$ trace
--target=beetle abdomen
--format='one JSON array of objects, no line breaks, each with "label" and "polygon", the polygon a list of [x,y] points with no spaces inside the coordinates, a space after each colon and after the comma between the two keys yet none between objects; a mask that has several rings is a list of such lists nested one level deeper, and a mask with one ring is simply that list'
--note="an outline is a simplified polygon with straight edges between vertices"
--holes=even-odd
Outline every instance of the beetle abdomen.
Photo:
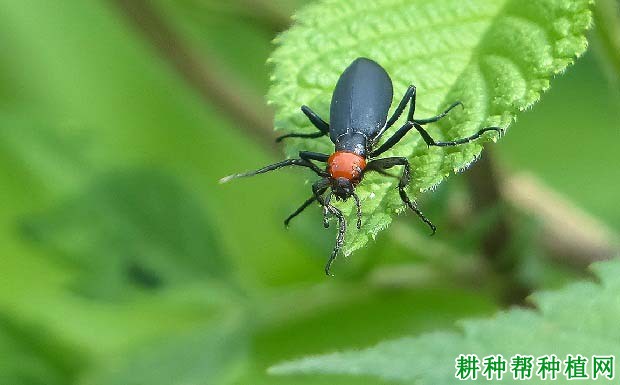
[{"label": "beetle abdomen", "polygon": [[340,77],[333,93],[330,110],[330,139],[335,143],[336,138],[347,132],[362,132],[368,137],[372,137],[385,125],[389,108],[393,97],[393,89],[391,79],[385,70],[378,63],[366,58],[358,58],[349,65]]}]

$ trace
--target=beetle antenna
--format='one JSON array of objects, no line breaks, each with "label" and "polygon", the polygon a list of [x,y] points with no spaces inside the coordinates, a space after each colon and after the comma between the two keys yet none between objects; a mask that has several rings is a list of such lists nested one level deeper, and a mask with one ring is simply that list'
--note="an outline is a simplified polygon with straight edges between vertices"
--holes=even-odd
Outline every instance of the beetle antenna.
[{"label": "beetle antenna", "polygon": [[344,243],[344,238],[346,231],[346,221],[341,211],[337,208],[331,205],[327,206],[329,211],[337,217],[339,222],[339,229],[336,241],[336,243],[328,261],[325,266],[325,273],[329,276],[334,276],[330,272],[331,266],[336,257],[338,253],[341,249]]},{"label": "beetle antenna", "polygon": [[291,159],[287,159],[264,167],[257,170],[244,173],[233,174],[220,179],[219,182],[222,183],[226,183],[233,179],[244,177],[248,177],[260,174],[279,169],[283,167],[292,166],[300,166],[307,167],[314,171],[317,175],[322,176],[324,172],[313,163],[304,159],[300,159],[295,158]]},{"label": "beetle antenna", "polygon": [[355,192],[351,195],[353,195],[356,205],[357,213],[357,227],[358,231],[361,227],[362,223],[362,213],[361,209],[360,200],[357,194]]},{"label": "beetle antenna", "polygon": [[336,208],[330,204],[331,198],[332,200],[333,193],[331,190],[323,202],[323,223],[325,228],[329,228],[329,212],[332,211],[331,208]]}]

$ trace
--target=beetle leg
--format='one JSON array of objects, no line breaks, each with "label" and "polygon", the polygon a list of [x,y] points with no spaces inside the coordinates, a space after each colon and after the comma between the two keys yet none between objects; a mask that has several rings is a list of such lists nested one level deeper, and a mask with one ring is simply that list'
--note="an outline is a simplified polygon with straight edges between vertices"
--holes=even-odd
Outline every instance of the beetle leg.
[{"label": "beetle leg", "polygon": [[412,122],[409,121],[400,128],[379,147],[370,153],[369,157],[373,158],[374,157],[378,156],[384,152],[388,150],[401,140],[404,136],[413,126]]},{"label": "beetle leg", "polygon": [[399,180],[400,178],[400,176],[394,175],[382,169],[374,169],[370,171],[374,171],[382,175],[387,177],[392,178]]},{"label": "beetle leg", "polygon": [[302,111],[316,128],[326,136],[329,132],[329,124],[322,119],[322,118],[306,105],[302,105],[301,108]]},{"label": "beetle leg", "polygon": [[413,116],[410,117],[409,120],[421,125],[436,122],[445,116],[454,108],[459,105],[463,107],[464,109],[463,103],[459,101],[457,101],[451,105],[445,110],[437,116],[425,119],[413,119]]},{"label": "beetle leg", "polygon": [[505,130],[499,127],[490,127],[484,128],[480,130],[476,133],[470,136],[463,138],[451,141],[441,142],[436,142],[421,125],[414,121],[413,125],[416,129],[421,135],[423,139],[428,146],[438,146],[440,147],[455,146],[467,143],[480,137],[484,133],[488,131],[496,131],[501,136]]},{"label": "beetle leg", "polygon": [[501,127],[489,127],[481,129],[476,133],[468,137],[452,141],[440,142],[436,142],[421,125],[414,121],[408,121],[392,136],[387,140],[377,149],[372,152],[368,157],[375,157],[390,149],[404,137],[414,126],[421,135],[423,139],[428,146],[440,146],[438,147],[455,146],[467,143],[480,137],[484,133],[488,131],[495,131],[502,135],[504,131]]},{"label": "beetle leg", "polygon": [[393,114],[387,122],[383,131],[389,128],[399,119],[410,100],[411,100],[410,108],[408,116],[412,116],[415,110],[416,98],[416,88],[414,85],[410,85],[407,90]]},{"label": "beetle leg", "polygon": [[295,137],[300,138],[318,138],[324,136],[325,134],[321,132],[317,132],[315,133],[304,134],[300,133],[291,133],[280,136],[275,139],[276,142],[281,142],[283,139]]},{"label": "beetle leg", "polygon": [[410,100],[411,101],[410,108],[408,115],[413,116],[415,110],[416,98],[416,88],[414,85],[410,85],[390,118],[385,125],[374,138],[374,140],[378,140],[387,129],[388,129],[399,119]]},{"label": "beetle leg", "polygon": [[413,211],[418,215],[418,217],[430,227],[432,231],[432,235],[434,235],[436,231],[436,227],[421,211],[414,202],[412,202],[406,193],[405,188],[409,184],[411,172],[408,160],[404,157],[391,157],[374,160],[369,163],[366,168],[367,171],[373,171],[386,170],[394,166],[401,165],[404,167],[403,172],[398,185],[399,193],[402,201]]},{"label": "beetle leg", "polygon": [[294,133],[286,134],[276,138],[276,142],[279,142],[286,138],[294,137],[305,138],[318,138],[328,134],[329,132],[329,124],[327,123],[308,107],[304,105],[301,108],[302,112],[307,116],[310,121],[320,132],[306,134],[300,133]]},{"label": "beetle leg", "polygon": [[299,153],[299,157],[306,160],[313,160],[321,162],[327,162],[329,158],[329,155],[325,154],[307,151],[300,151]]}]

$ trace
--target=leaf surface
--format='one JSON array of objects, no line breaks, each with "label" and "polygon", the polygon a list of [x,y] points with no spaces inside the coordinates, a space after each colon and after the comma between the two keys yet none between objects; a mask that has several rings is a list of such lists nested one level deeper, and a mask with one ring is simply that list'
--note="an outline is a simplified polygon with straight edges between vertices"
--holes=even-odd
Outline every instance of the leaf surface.
[{"label": "leaf surface", "polygon": [[48,250],[63,262],[72,264],[81,272],[77,290],[92,297],[109,298],[121,297],[131,289],[158,289],[190,282],[221,279],[226,281],[229,273],[227,262],[222,256],[213,233],[213,226],[199,200],[182,184],[173,177],[164,173],[146,168],[113,172],[100,176],[96,182],[65,202],[40,214],[30,216],[21,224],[24,238]]},{"label": "leaf surface", "polygon": [[[393,107],[398,103],[410,83],[417,86],[417,119],[434,116],[456,100],[462,101],[466,108],[453,110],[447,118],[427,128],[436,141],[466,137],[487,126],[507,127],[515,119],[518,112],[532,105],[548,87],[552,76],[562,71],[579,55],[585,51],[587,43],[584,33],[590,24],[589,0],[408,0],[323,0],[305,8],[296,15],[296,24],[276,39],[278,46],[270,59],[274,66],[269,98],[276,111],[275,128],[288,132],[316,132],[298,108],[306,103],[328,122],[331,93],[340,74],[356,57],[368,57],[378,62],[389,72],[394,84]],[[496,138],[492,132],[477,142],[452,148],[428,148],[416,132],[412,132],[384,156],[407,156],[415,172],[408,190],[413,199],[438,185],[449,174],[467,168],[480,154],[483,142]],[[349,225],[344,253],[348,254],[361,247],[391,222],[393,214],[402,211],[403,205],[398,196],[395,179],[369,174],[357,189],[363,205],[364,217],[361,232]],[[327,137],[317,139],[291,139],[286,148],[287,156],[295,156],[300,149],[331,154],[333,146]],[[354,216],[352,202],[342,204],[350,222]],[[384,136],[383,141],[404,122],[403,117]]]},{"label": "leaf surface", "polygon": [[[616,326],[620,313],[620,301],[617,294],[620,289],[620,260],[595,264],[594,269],[600,283],[582,282],[573,284],[559,291],[533,294],[532,299],[538,310],[517,308],[499,313],[490,319],[464,321],[460,323],[460,332],[443,331],[382,342],[375,346],[366,349],[313,356],[279,364],[270,368],[271,374],[311,373],[361,375],[372,375],[387,379],[401,380],[406,383],[443,385],[455,383],[455,359],[461,354],[477,354],[480,359],[488,355],[500,354],[509,361],[514,354],[539,356],[555,354],[564,361],[567,354],[580,354],[588,358],[590,364],[593,355],[618,357],[620,353],[620,332]],[[503,383],[516,383],[509,370],[503,379]],[[556,383],[570,383],[563,374],[559,374]],[[487,379],[479,375],[478,382],[488,383]],[[610,382],[604,377],[600,377],[600,382]],[[588,367],[588,374],[592,375],[592,365]]]}]

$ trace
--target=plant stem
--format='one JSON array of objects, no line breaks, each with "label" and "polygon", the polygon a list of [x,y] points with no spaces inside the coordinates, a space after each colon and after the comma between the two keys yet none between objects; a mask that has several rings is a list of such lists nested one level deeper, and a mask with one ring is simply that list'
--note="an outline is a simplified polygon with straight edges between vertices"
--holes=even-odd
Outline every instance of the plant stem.
[{"label": "plant stem", "polygon": [[[520,280],[517,273],[518,263],[518,255],[514,255],[510,246],[513,241],[514,229],[509,216],[511,211],[505,207],[499,210],[499,215],[481,239],[481,252],[494,272],[499,275],[500,281],[504,289],[501,300],[506,304],[523,303],[527,295],[531,292],[531,288]],[[482,156],[469,171],[466,178],[475,213],[483,213],[506,205],[502,195],[500,178],[491,148],[486,150]]]},{"label": "plant stem", "polygon": [[206,101],[215,105],[227,116],[237,122],[242,130],[266,148],[273,150],[273,113],[266,105],[261,98],[245,87],[228,71],[213,58],[196,54],[194,50],[186,44],[146,0],[108,0],[119,8],[127,18],[159,52],[162,58],[166,60]]}]

